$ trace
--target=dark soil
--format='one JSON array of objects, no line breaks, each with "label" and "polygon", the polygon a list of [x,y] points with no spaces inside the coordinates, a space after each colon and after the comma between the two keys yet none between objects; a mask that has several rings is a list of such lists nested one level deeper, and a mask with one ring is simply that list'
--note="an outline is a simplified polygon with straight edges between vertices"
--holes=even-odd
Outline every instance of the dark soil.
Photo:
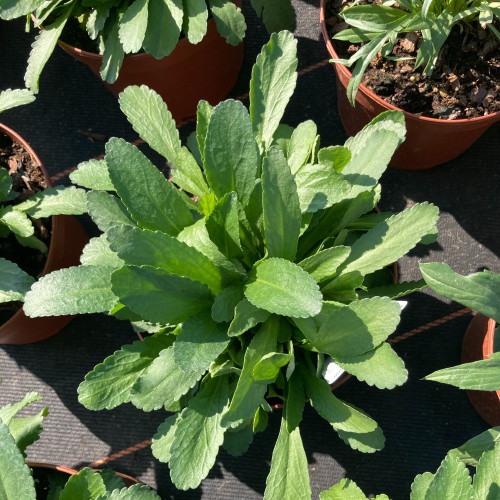
[{"label": "dark soil", "polygon": [[[12,141],[9,137],[0,134],[0,167],[8,169],[13,181],[13,190],[19,193],[18,198],[3,205],[14,205],[27,199],[48,185],[42,171],[22,145]],[[37,277],[41,275],[47,257],[39,251],[31,248],[22,246],[11,233],[7,238],[0,238],[0,256],[16,263],[19,267],[32,276]],[[50,241],[50,219],[34,219],[35,236],[44,242],[48,248]],[[21,304],[16,302],[10,302],[0,305],[0,325],[6,321],[20,308]]]},{"label": "dark soil", "polygon": [[[391,55],[398,57],[409,57],[413,59],[398,61],[393,61],[377,56],[366,71],[362,83],[387,102],[404,110],[422,116],[450,120],[477,117],[500,111],[500,42],[489,29],[483,29],[477,24],[462,24],[463,32],[455,25],[441,52],[436,68],[430,77],[422,73],[423,67],[414,70],[414,60],[422,39],[420,33],[409,33],[399,38]],[[348,26],[336,13],[345,7],[342,0],[328,2],[326,9],[327,25],[331,37]],[[362,46],[340,41],[333,41],[336,52],[343,58],[348,58]]]}]

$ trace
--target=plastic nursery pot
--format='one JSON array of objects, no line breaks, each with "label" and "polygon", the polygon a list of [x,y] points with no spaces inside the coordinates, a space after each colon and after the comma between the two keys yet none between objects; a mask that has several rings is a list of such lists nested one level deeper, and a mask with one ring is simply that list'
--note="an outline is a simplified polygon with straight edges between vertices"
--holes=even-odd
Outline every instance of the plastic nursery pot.
[{"label": "plastic nursery pot", "polygon": [[[196,114],[197,105],[200,100],[204,99],[214,106],[228,96],[236,83],[243,58],[243,42],[235,47],[228,44],[224,38],[219,35],[213,18],[208,20],[207,32],[202,41],[193,46],[186,38],[180,39],[174,51],[165,58],[158,60],[146,53],[135,54],[125,56],[117,81],[113,84],[105,83],[116,96],[127,86],[144,84],[158,92],[166,103],[175,120],[179,122]],[[68,53],[85,64],[100,78],[100,70],[103,56],[78,49],[59,40],[59,45]],[[236,4],[241,8],[241,0],[235,0]]]},{"label": "plastic nursery pot", "polygon": [[[489,359],[490,354],[494,353],[494,336],[496,324],[494,320],[479,313],[478,312],[469,325],[465,334],[462,349],[461,363],[467,363],[485,359]],[[467,390],[467,395],[472,404],[481,417],[492,426],[500,426],[500,390],[496,391],[477,391]]]},{"label": "plastic nursery pot", "polygon": [[[78,264],[82,249],[88,241],[88,237],[81,225],[74,217],[66,215],[52,216],[52,227],[50,244],[46,262],[41,275],[44,275],[56,270]],[[0,326],[0,344],[22,344],[31,343],[43,340],[52,336],[59,332],[74,316],[67,316],[30,318],[26,316],[21,308],[7,321]],[[22,145],[28,152],[42,171],[48,185],[53,186],[48,173],[36,154],[25,140],[15,132],[4,125],[0,123],[0,133],[9,137],[14,141]]]},{"label": "plastic nursery pot", "polygon": [[[500,120],[500,111],[485,116],[467,119],[443,120],[419,116],[402,110],[388,103],[379,97],[365,86],[361,84],[356,95],[356,105],[353,109],[348,100],[346,90],[352,74],[346,66],[335,63],[334,67],[337,75],[337,100],[339,113],[343,127],[349,136],[353,136],[358,132],[377,115],[384,111],[391,110],[398,110],[404,113],[407,128],[406,139],[393,156],[389,166],[400,169],[411,170],[419,170],[428,169],[451,160],[464,152],[492,125]],[[329,53],[332,58],[339,58],[332,45],[327,29],[325,18],[325,4],[327,0],[321,0],[320,7],[320,20],[323,37]]]},{"label": "plastic nursery pot", "polygon": [[[59,465],[55,465],[43,463],[33,462],[28,462],[27,464],[29,468],[35,469],[34,475],[36,478],[36,469],[48,469],[60,472],[69,476],[73,475],[78,474],[78,471],[64,466]],[[117,472],[114,473],[124,480],[125,486],[129,487],[140,482],[138,480],[128,475]],[[98,471],[101,469],[95,469]]]}]

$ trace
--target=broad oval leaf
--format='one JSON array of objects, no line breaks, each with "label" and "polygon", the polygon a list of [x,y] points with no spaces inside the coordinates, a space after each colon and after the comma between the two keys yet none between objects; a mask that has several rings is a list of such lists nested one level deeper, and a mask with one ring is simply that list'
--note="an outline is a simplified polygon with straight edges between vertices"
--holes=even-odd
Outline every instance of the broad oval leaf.
[{"label": "broad oval leaf", "polygon": [[108,191],[113,191],[115,190],[111,180],[109,174],[105,160],[99,160],[94,159],[80,163],[77,169],[70,174],[70,179],[73,183],[89,189]]},{"label": "broad oval leaf", "polygon": [[318,286],[312,276],[296,265],[284,259],[271,258],[264,261],[251,271],[248,283],[245,288],[245,295],[252,304],[261,309],[285,316],[299,318],[316,316],[322,309],[322,296]]},{"label": "broad oval leaf", "polygon": [[3,258],[0,258],[0,303],[11,301],[24,301],[24,295],[28,292],[35,280],[35,279],[21,269],[15,263]]}]

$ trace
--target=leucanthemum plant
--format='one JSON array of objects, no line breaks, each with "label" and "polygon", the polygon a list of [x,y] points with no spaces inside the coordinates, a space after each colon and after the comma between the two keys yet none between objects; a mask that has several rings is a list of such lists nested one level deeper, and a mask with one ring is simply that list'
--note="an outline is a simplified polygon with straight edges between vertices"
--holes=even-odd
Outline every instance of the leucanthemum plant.
[{"label": "leucanthemum plant", "polygon": [[322,376],[325,359],[332,358],[340,367],[366,383],[388,389],[403,384],[408,377],[404,364],[386,341],[397,326],[402,308],[394,299],[425,285],[421,282],[394,284],[390,265],[434,232],[439,210],[430,203],[420,203],[399,214],[373,212],[382,192],[378,182],[392,155],[406,135],[402,112],[385,112],[342,146],[321,147],[315,124],[308,120],[293,128],[279,123],[297,82],[296,42],[290,32],[273,34],[252,68],[249,111],[240,101],[227,100],[214,107],[203,101],[198,105],[197,130],[188,141],[189,148],[182,146],[172,117],[159,96],[146,87],[129,87],[120,95],[120,106],[139,135],[172,166],[172,180],[167,180],[136,147],[116,137],[107,142],[105,159],[85,162],[71,175],[72,181],[87,188],[87,210],[103,234],[91,240],[82,255],[81,266],[58,271],[43,278],[27,295],[24,309],[29,316],[103,312],[131,321],[152,334],[114,353],[91,371],[78,389],[80,403],[93,410],[110,409],[129,402],[146,412],[163,409],[171,412],[153,438],[153,455],[170,466],[172,482],[180,489],[196,488],[212,468],[221,445],[233,455],[245,453],[255,433],[265,430],[273,397],[282,401],[281,422],[265,492],[265,499],[311,498],[306,456],[299,431],[306,399],[349,446],[362,452],[374,452],[384,447],[384,434],[376,422],[363,411],[335,396]]}]

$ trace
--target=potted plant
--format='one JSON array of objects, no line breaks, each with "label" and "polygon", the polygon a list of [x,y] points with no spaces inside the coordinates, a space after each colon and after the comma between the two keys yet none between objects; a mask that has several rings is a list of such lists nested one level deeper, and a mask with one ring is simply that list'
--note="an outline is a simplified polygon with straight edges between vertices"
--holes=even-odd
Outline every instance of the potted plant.
[{"label": "potted plant", "polygon": [[[0,19],[11,19],[34,14],[35,26],[45,25],[34,42],[25,76],[26,86],[36,93],[41,72],[57,43],[67,52],[90,67],[94,73],[102,78],[115,95],[131,84],[145,84],[154,89],[166,100],[175,119],[179,121],[195,114],[198,101],[204,98],[214,105],[227,96],[235,84],[243,58],[243,40],[246,28],[245,20],[240,8],[243,0],[188,0],[174,0],[167,2],[159,0],[112,0],[106,3],[100,0],[68,1],[50,0],[41,4],[38,0],[29,0],[25,2],[11,2],[0,7]],[[252,5],[269,30],[293,29],[294,13],[290,0],[251,0]]]},{"label": "potted plant", "polygon": [[120,96],[120,106],[139,135],[172,165],[172,182],[168,181],[137,148],[116,137],[107,142],[105,159],[82,164],[71,176],[73,182],[88,188],[87,201],[89,213],[104,234],[90,241],[82,256],[82,266],[54,272],[33,286],[25,297],[24,311],[30,316],[102,312],[133,321],[136,326],[153,334],[114,353],[87,375],[78,390],[80,402],[90,409],[110,409],[128,401],[146,412],[163,408],[174,413],[161,424],[153,441],[153,455],[170,465],[172,482],[180,489],[196,488],[214,465],[220,446],[237,456],[245,452],[256,433],[265,430],[273,398],[283,402],[282,422],[266,487],[265,499],[311,497],[306,458],[298,428],[307,399],[348,445],[363,452],[375,452],[384,446],[383,432],[373,419],[359,409],[333,395],[322,375],[326,360],[332,358],[341,368],[371,385],[389,389],[402,384],[408,376],[403,362],[385,341],[397,326],[402,307],[392,299],[426,285],[422,282],[392,284],[391,263],[434,233],[439,210],[430,203],[421,203],[401,213],[370,213],[380,197],[379,179],[406,132],[401,112],[384,113],[343,146],[321,147],[315,124],[309,120],[293,128],[279,123],[296,84],[296,42],[289,32],[273,34],[252,68],[249,112],[240,101],[228,100],[213,108],[206,102],[199,103],[197,130],[188,142],[191,150],[181,145],[173,119],[159,96],[147,87],[128,87]]},{"label": "potted plant", "polygon": [[[449,498],[455,500],[480,500],[488,498],[495,498],[498,494],[499,483],[498,476],[498,465],[500,458],[500,443],[498,439],[500,435],[500,428],[493,428],[471,439],[460,447],[450,450],[435,473],[427,472],[416,476],[411,486],[410,500],[439,499]],[[328,490],[320,493],[319,500],[369,500],[354,481],[345,478]],[[388,496],[382,494],[375,496],[376,500],[389,500]],[[472,479],[467,466],[476,469]]]},{"label": "potted plant", "polygon": [[[0,260],[0,302],[2,306],[0,324],[0,343],[22,344],[42,340],[57,333],[72,318],[62,317],[32,319],[25,316],[21,307],[24,296],[38,275],[78,263],[79,254],[89,239],[80,224],[67,214],[80,214],[86,212],[84,191],[73,187],[53,186],[47,172],[30,146],[17,133],[0,123],[0,246],[2,256]],[[30,102],[35,98],[28,90],[6,90],[0,94],[0,111]]]},{"label": "potted plant", "polygon": [[487,270],[464,277],[456,273],[447,265],[443,263],[419,264],[423,277],[430,287],[442,296],[460,303],[479,312],[473,319],[465,334],[462,351],[462,365],[456,367],[440,370],[426,377],[426,379],[453,385],[466,390],[468,397],[479,414],[492,426],[500,425],[500,354],[498,350],[498,339],[495,350],[495,326],[500,320],[500,275]]},{"label": "potted plant", "polygon": [[[350,7],[339,14],[343,22],[333,39],[364,45],[347,59],[342,59],[332,45],[327,23],[327,0],[321,0],[320,21],[327,48],[335,63],[337,78],[337,95],[339,111],[343,125],[349,135],[353,135],[376,115],[385,110],[403,108],[409,138],[392,159],[391,166],[404,169],[425,169],[449,161],[464,152],[494,123],[500,120],[500,110],[493,95],[499,84],[500,76],[494,66],[490,71],[484,60],[498,53],[499,23],[500,11],[496,2],[477,2],[470,0],[455,2],[444,1],[400,2],[395,6],[379,5],[375,2]],[[379,63],[369,80],[372,89],[361,83],[365,72],[374,58]],[[457,71],[461,59],[466,59],[464,75]],[[465,43],[472,37],[479,38],[480,46]],[[394,93],[401,97],[397,104],[389,101]],[[481,61],[485,76],[479,75]],[[356,63],[352,74],[347,68]],[[450,39],[456,44],[447,49]],[[450,62],[447,58],[455,56],[456,62]]]},{"label": "potted plant", "polygon": [[63,500],[71,500],[77,498],[83,500],[129,499],[146,500],[153,500],[161,498],[153,490],[127,475],[114,472],[108,469],[99,471],[84,467],[80,472],[66,467],[41,463],[25,462],[26,448],[38,440],[41,433],[44,419],[48,414],[48,408],[44,408],[37,414],[25,417],[17,417],[19,412],[41,398],[37,392],[26,393],[23,400],[0,408],[0,489],[3,498],[15,498],[19,500],[37,500],[56,498]]}]

